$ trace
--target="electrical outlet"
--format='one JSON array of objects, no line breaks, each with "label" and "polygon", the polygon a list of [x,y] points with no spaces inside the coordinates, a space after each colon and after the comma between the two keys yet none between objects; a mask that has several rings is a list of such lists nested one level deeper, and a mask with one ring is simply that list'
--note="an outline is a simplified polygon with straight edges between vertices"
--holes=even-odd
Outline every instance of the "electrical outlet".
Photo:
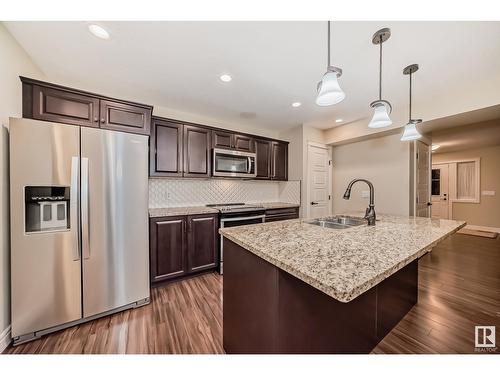
[{"label": "electrical outlet", "polygon": [[370,194],[370,192],[368,191],[362,191],[361,193],[361,197],[364,198],[369,198]]},{"label": "electrical outlet", "polygon": [[171,194],[172,193],[168,192],[166,194],[166,199],[169,200],[171,199]]}]

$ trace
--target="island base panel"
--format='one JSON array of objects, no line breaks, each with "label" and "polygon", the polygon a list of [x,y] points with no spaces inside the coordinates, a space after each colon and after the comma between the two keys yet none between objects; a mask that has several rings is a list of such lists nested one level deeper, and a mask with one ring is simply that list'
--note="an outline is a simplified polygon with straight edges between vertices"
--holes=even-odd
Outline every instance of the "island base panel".
[{"label": "island base panel", "polygon": [[239,354],[264,353],[369,353],[377,344],[406,314],[417,301],[418,287],[417,281],[418,264],[416,260],[366,292],[347,303],[340,302],[246,250],[228,239],[224,238],[225,262],[223,289],[223,343],[226,353]]}]

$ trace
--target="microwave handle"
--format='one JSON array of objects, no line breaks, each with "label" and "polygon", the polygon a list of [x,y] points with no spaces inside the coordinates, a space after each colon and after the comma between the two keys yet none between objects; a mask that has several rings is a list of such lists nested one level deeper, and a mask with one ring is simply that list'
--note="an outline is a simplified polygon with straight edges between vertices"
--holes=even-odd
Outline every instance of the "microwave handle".
[{"label": "microwave handle", "polygon": [[252,157],[248,156],[247,159],[248,157],[248,172],[246,173],[251,174],[252,174]]}]

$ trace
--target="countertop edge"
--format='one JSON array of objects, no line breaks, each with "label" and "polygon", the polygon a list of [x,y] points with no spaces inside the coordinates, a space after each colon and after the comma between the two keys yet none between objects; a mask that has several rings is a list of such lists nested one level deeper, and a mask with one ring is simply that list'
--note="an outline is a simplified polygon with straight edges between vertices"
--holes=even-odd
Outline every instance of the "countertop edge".
[{"label": "countertop edge", "polygon": [[318,280],[311,281],[311,277],[298,270],[289,270],[288,266],[277,260],[240,241],[229,234],[219,232],[222,236],[230,240],[264,260],[306,283],[307,284],[323,292],[333,298],[343,303],[350,302],[395,273],[416,259],[429,252],[438,244],[464,227],[468,223],[464,222],[453,230],[437,239],[425,247],[401,261],[386,271],[382,272],[383,274],[367,281],[360,285],[348,291],[338,291]]}]

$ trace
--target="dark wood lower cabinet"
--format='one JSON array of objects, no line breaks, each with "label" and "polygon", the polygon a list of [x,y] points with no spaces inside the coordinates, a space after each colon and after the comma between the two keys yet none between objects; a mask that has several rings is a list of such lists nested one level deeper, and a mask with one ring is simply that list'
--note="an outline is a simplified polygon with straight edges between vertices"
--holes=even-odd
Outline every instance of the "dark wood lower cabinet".
[{"label": "dark wood lower cabinet", "polygon": [[204,271],[218,268],[218,215],[208,214],[201,215],[178,216],[150,218],[150,263],[151,285]]},{"label": "dark wood lower cabinet", "polygon": [[176,217],[170,217],[154,218],[150,219],[150,271],[152,283],[163,281],[182,276],[186,273],[185,235],[186,229],[186,216],[178,216]]},{"label": "dark wood lower cabinet", "polygon": [[218,233],[218,220],[216,215],[197,215],[195,216],[188,216],[187,252],[188,253],[187,272],[194,272],[217,267],[218,253],[217,243]]}]

